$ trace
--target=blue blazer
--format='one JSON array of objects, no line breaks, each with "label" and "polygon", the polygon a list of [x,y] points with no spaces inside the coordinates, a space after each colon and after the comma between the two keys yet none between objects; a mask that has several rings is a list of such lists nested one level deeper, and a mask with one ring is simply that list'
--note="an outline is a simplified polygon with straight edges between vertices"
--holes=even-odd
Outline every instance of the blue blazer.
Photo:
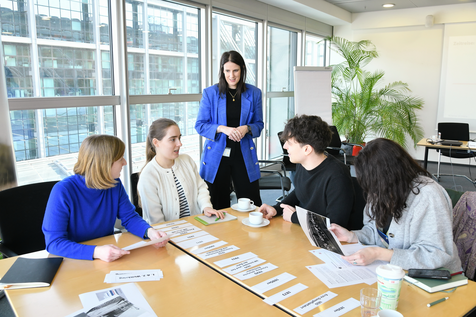
[{"label": "blue blazer", "polygon": [[[201,157],[200,176],[208,182],[213,183],[226,146],[227,135],[223,133],[215,133],[219,125],[227,126],[226,103],[226,97],[221,98],[217,84],[204,89],[195,126],[196,131],[202,136],[207,139],[204,145],[204,149]],[[249,125],[251,129],[251,134],[246,134],[240,142],[240,145],[246,168],[250,182],[257,181],[260,177],[260,172],[256,149],[253,139],[259,137],[264,126],[263,120],[262,101],[262,97],[261,90],[252,85],[246,84],[246,90],[241,97],[241,112],[240,125]]]}]

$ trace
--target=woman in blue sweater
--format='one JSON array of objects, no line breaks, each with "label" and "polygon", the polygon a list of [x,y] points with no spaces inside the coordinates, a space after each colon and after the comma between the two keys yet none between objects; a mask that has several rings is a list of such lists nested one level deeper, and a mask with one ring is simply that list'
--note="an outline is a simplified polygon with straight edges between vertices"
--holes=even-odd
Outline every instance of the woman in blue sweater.
[{"label": "woman in blue sweater", "polygon": [[[46,209],[43,225],[47,252],[57,255],[77,259],[93,260],[97,258],[107,262],[110,262],[130,253],[113,245],[106,245],[98,246],[81,244],[81,242],[113,234],[115,221],[118,217],[126,229],[132,233],[144,239],[159,239],[167,234],[155,230],[137,214],[119,178],[123,166],[127,164],[123,157],[125,149],[124,143],[116,137],[107,135],[91,135],[82,142],[78,155],[78,160],[74,167],[74,175],[63,180],[54,186],[50,195]],[[160,247],[165,246],[167,241],[156,244]]]}]

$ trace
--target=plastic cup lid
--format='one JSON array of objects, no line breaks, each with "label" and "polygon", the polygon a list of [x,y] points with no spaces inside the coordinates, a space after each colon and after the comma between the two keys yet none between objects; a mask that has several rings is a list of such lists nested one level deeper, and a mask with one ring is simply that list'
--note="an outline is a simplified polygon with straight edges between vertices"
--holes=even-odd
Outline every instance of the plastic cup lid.
[{"label": "plastic cup lid", "polygon": [[396,279],[400,279],[404,277],[405,273],[403,269],[400,267],[395,265],[387,264],[385,265],[381,265],[377,267],[376,272],[379,275],[386,278]]}]

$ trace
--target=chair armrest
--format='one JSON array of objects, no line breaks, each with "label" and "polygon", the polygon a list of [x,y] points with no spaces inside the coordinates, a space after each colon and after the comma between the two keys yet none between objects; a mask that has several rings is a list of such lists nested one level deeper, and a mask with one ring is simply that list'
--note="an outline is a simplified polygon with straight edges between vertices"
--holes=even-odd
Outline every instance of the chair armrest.
[{"label": "chair armrest", "polygon": [[[264,168],[268,167],[272,165],[279,164],[281,165],[281,168],[284,174],[284,177],[287,177],[285,164],[284,163],[283,161],[267,160],[258,160],[259,163],[265,163],[272,164],[265,167]],[[265,171],[260,168],[261,173],[262,172],[266,172]]]},{"label": "chair armrest", "polygon": [[18,254],[14,252],[1,243],[0,244],[0,253],[1,253],[6,257],[13,257],[18,256]]}]

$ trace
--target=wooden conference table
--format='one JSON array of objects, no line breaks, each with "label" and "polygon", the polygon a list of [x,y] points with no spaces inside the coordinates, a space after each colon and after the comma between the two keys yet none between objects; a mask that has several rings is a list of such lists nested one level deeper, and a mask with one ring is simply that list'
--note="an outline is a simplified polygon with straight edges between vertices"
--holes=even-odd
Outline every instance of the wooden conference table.
[{"label": "wooden conference table", "polygon": [[[369,287],[365,284],[329,289],[306,268],[305,266],[323,263],[309,251],[314,249],[298,225],[286,222],[280,217],[273,219],[267,227],[253,228],[241,224],[241,220],[248,217],[248,213],[243,213],[228,209],[227,212],[238,217],[238,220],[205,226],[191,217],[183,219],[219,239],[183,250],[170,243],[165,248],[157,249],[151,246],[131,251],[131,254],[111,263],[64,259],[51,287],[46,288],[15,290],[7,290],[6,293],[17,316],[65,316],[82,308],[78,294],[111,287],[118,284],[104,284],[103,279],[112,270],[162,269],[164,278],[156,282],[140,282],[136,284],[158,316],[282,316],[287,315],[283,310],[292,315],[298,316],[294,309],[328,291],[339,295],[302,316],[312,316],[351,297],[359,300],[360,288]],[[451,294],[440,293],[430,294],[417,287],[404,282],[402,288],[398,309],[405,317],[430,315],[434,317],[443,316],[462,316],[476,306],[476,283],[470,281],[468,285],[459,287]],[[242,254],[252,252],[268,263],[275,264],[277,268],[263,274],[242,281],[220,269],[214,262]],[[208,259],[202,259],[193,254],[193,250],[218,242],[226,240],[226,246],[236,245],[238,250]],[[251,291],[250,287],[285,272],[294,275],[296,278],[263,294],[256,294]],[[309,288],[272,306],[265,303],[261,300],[286,289],[300,282]],[[141,241],[138,237],[125,233],[89,241],[88,244],[106,244],[111,243],[123,247]],[[0,276],[4,275],[15,259],[0,260]],[[446,296],[450,296],[449,300],[429,309],[426,304]],[[362,316],[359,307],[344,316]],[[46,254],[45,250],[35,253]]]},{"label": "wooden conference table", "polygon": [[424,146],[425,148],[424,161],[424,169],[427,170],[428,158],[428,153],[429,149],[442,149],[463,150],[476,150],[476,148],[469,148],[468,145],[468,141],[459,141],[463,143],[462,144],[461,146],[451,146],[443,145],[436,143],[430,143],[428,142],[429,138],[422,138],[417,144],[417,146]]},{"label": "wooden conference table", "polygon": [[[51,287],[10,290],[5,290],[16,316],[23,317],[37,316],[62,317],[73,313],[83,308],[78,295],[84,293],[108,288],[123,284],[109,284],[103,283],[106,274],[113,270],[130,270],[161,269],[165,277],[159,281],[140,282],[136,283],[142,294],[158,316],[288,316],[286,313],[275,307],[268,305],[255,295],[212,270],[169,243],[165,248],[156,249],[152,246],[132,250],[130,255],[125,256],[118,260],[110,263],[97,260],[93,261],[77,260],[64,258]],[[124,247],[142,240],[129,233],[124,233],[89,241],[87,244],[113,244]],[[0,260],[0,276],[3,276],[13,263],[15,258]],[[31,257],[45,257],[48,253],[44,250],[27,255]]]},{"label": "wooden conference table", "polygon": [[[215,225],[205,226],[194,220],[192,216],[185,219],[219,239],[240,248],[236,251],[201,261],[243,286],[248,288],[285,272],[296,276],[296,278],[259,296],[268,297],[299,283],[305,284],[308,288],[276,304],[279,307],[293,315],[300,316],[293,310],[329,290],[339,295],[302,316],[312,316],[344,301],[351,297],[360,301],[360,289],[367,287],[376,287],[376,283],[370,286],[363,284],[330,289],[312,274],[305,266],[321,264],[321,260],[308,251],[316,249],[310,243],[299,225],[286,222],[280,217],[272,219],[267,227],[255,228],[245,226],[241,221],[248,216],[248,213],[243,213],[230,209],[226,210],[231,214],[238,217],[238,221],[230,221]],[[437,293],[431,294],[407,282],[403,282],[398,309],[405,317],[418,316],[424,316],[430,314],[434,317],[439,316],[463,316],[476,306],[476,283],[470,281],[468,285],[459,287],[452,293]],[[252,278],[241,281],[219,268],[214,262],[242,254],[252,252],[268,263],[275,264],[278,268]],[[431,308],[426,304],[447,296],[451,299]],[[344,316],[361,316],[360,307],[349,312]],[[184,250],[192,256],[196,256],[192,252],[196,247]]]}]

